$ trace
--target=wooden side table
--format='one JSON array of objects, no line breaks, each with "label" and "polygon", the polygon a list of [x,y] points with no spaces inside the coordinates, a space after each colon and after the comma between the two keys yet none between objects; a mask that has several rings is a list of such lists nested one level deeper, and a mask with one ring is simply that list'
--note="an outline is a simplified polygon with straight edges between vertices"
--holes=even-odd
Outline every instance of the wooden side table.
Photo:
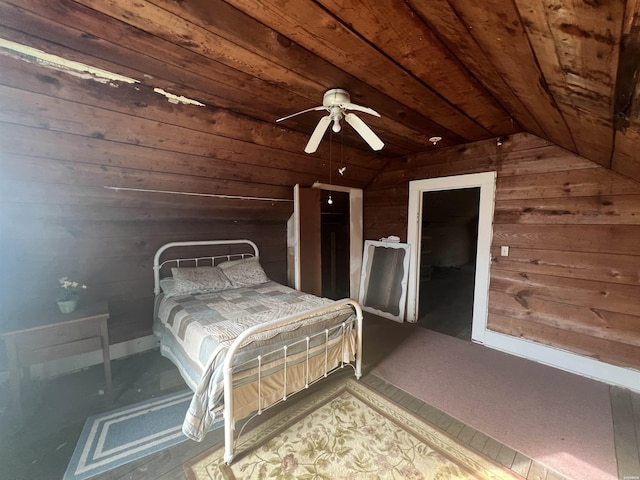
[{"label": "wooden side table", "polygon": [[15,330],[0,335],[6,342],[10,373],[10,385],[13,405],[20,414],[22,412],[21,395],[21,369],[24,369],[25,378],[29,379],[29,366],[102,349],[107,395],[112,399],[112,382],[107,321],[110,315],[106,301],[84,306],[69,314],[61,314],[54,303],[48,312],[29,312],[22,314],[12,322]]}]

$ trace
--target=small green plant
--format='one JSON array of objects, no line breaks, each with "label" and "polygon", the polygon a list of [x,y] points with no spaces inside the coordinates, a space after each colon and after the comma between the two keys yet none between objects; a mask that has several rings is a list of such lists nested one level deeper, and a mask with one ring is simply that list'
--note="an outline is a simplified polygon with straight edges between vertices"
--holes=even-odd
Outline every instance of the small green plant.
[{"label": "small green plant", "polygon": [[68,279],[68,277],[60,277],[59,280],[59,291],[57,301],[66,301],[70,300],[77,299],[80,292],[87,289],[87,286],[74,281]]}]

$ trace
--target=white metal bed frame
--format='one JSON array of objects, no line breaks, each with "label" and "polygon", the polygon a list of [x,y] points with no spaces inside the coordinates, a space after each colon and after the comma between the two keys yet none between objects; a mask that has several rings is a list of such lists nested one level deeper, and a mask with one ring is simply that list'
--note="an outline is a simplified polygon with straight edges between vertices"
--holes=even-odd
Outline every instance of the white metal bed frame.
[{"label": "white metal bed frame", "polygon": [[[356,314],[355,320],[348,320],[319,332],[315,335],[307,336],[289,343],[271,352],[264,353],[238,366],[254,361],[258,361],[258,411],[248,419],[250,420],[269,408],[287,400],[287,398],[307,388],[312,384],[347,365],[353,367],[357,380],[362,376],[362,346],[363,316],[361,307],[356,301],[347,298],[325,306],[275,320],[269,323],[257,325],[246,330],[235,339],[226,354],[223,366],[225,443],[224,452],[224,462],[229,465],[234,459],[234,433],[235,429],[233,383],[234,358],[237,351],[246,339],[253,335],[279,327],[297,322],[309,317],[338,310],[349,304]],[[215,265],[221,261],[254,256],[259,257],[258,247],[253,241],[243,239],[241,240],[218,240],[208,241],[174,242],[163,245],[154,255],[154,291],[157,296],[160,292],[160,274],[162,267],[168,264],[175,264],[179,269],[181,262],[198,267],[202,262],[208,265]],[[284,388],[282,397],[271,404],[262,407],[261,386],[261,358],[279,350],[283,351]],[[345,362],[343,357],[339,366],[328,371],[327,353],[330,334],[340,329],[342,338],[343,351],[347,327],[355,321],[356,342],[355,365]],[[236,245],[245,244],[253,248],[253,253],[244,253],[177,259],[170,259],[160,263],[160,258],[165,251],[175,247]],[[287,349],[302,342],[306,343],[305,383],[303,388],[287,393]],[[324,334],[325,356],[324,376],[309,380],[309,347],[311,339]]]},{"label": "white metal bed frame", "polygon": [[[219,261],[250,257],[252,256],[259,257],[259,251],[257,246],[254,242],[244,239],[238,240],[225,240],[203,241],[171,242],[160,247],[157,251],[154,257],[154,264],[153,268],[154,274],[154,294],[157,295],[161,292],[160,283],[160,277],[162,266],[174,264],[179,268],[181,263],[186,263],[195,267],[202,266],[199,264],[208,262],[208,266],[215,266]],[[163,253],[170,248],[196,246],[229,245],[244,245],[249,245],[252,249],[254,253],[242,253],[212,256],[197,257],[178,259],[168,259],[160,264],[160,259]]]}]

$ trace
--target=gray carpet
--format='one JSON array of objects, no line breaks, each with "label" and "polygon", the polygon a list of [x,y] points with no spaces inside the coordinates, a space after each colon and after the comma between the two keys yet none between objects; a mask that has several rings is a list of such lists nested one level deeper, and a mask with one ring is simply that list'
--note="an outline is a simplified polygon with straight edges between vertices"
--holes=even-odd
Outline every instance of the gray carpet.
[{"label": "gray carpet", "polygon": [[582,480],[616,480],[617,476],[609,389],[608,385],[542,365],[422,328],[414,327],[374,368],[372,373],[531,458],[570,478]]}]

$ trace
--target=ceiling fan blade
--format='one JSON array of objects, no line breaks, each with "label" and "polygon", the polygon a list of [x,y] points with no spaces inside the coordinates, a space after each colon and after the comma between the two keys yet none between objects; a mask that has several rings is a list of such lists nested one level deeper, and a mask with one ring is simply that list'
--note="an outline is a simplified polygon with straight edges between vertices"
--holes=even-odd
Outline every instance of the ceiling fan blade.
[{"label": "ceiling fan blade", "polygon": [[304,151],[310,154],[316,152],[320,142],[322,139],[324,134],[332,120],[330,116],[328,115],[321,118],[313,132]]},{"label": "ceiling fan blade", "polygon": [[348,110],[353,110],[358,111],[379,117],[380,117],[380,114],[374,110],[368,107],[366,107],[351,103],[342,103],[341,107]]},{"label": "ceiling fan blade", "polygon": [[383,148],[384,144],[378,136],[358,117],[352,113],[347,113],[344,118],[370,146],[374,151],[378,151]]},{"label": "ceiling fan blade", "polygon": [[280,122],[287,119],[294,117],[298,115],[312,111],[326,110],[324,106],[318,106],[316,107],[311,108],[301,111],[297,112],[287,116],[277,119],[276,122]]}]

